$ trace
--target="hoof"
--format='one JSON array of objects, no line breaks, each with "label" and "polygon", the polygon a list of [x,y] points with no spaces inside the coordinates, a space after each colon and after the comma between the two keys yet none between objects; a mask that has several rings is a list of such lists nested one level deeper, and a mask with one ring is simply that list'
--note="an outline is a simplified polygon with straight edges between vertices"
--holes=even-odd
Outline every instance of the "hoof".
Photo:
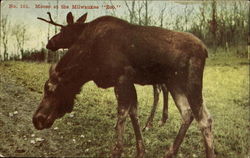
[{"label": "hoof", "polygon": [[174,153],[172,145],[167,152],[165,154],[164,158],[173,158],[174,157]]},{"label": "hoof", "polygon": [[159,121],[158,124],[161,128],[164,124],[164,122],[163,121]]},{"label": "hoof", "polygon": [[116,152],[118,153],[112,152],[112,156],[110,157],[115,158],[120,158],[121,157],[121,153]]},{"label": "hoof", "polygon": [[142,153],[138,153],[136,156],[136,158],[144,158],[144,152],[140,152]]},{"label": "hoof", "polygon": [[145,126],[142,130],[142,132],[148,131],[149,129],[149,128]]},{"label": "hoof", "polygon": [[145,131],[147,131],[153,127],[152,123],[147,123],[143,129],[142,128],[143,133]]},{"label": "hoof", "polygon": [[136,144],[137,152],[136,158],[143,158],[145,153],[145,147],[143,141],[144,140],[137,140],[137,146]]},{"label": "hoof", "polygon": [[169,153],[168,153],[163,157],[166,158],[173,158],[173,154]]},{"label": "hoof", "polygon": [[112,156],[110,157],[115,158],[120,158],[122,154],[122,150],[116,147],[115,147],[112,152]]},{"label": "hoof", "polygon": [[158,125],[161,127],[167,122],[165,121],[161,121],[163,120],[159,121]]},{"label": "hoof", "polygon": [[158,123],[160,127],[164,125],[168,119],[168,117],[164,117],[160,120],[162,121],[158,121],[160,122]]}]

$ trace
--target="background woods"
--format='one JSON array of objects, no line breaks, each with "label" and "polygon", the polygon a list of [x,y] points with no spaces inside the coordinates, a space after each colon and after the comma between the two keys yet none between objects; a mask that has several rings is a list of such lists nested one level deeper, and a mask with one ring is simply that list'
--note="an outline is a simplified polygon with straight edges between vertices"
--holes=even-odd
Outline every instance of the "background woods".
[{"label": "background woods", "polygon": [[[161,5],[157,4],[153,1],[143,0],[145,1],[138,1],[134,0],[130,1],[121,2],[125,14],[117,14],[114,10],[106,11],[106,14],[108,14],[122,18],[132,23],[140,25],[148,25],[157,26],[173,30],[190,32],[198,37],[211,49],[210,53],[219,52],[216,48],[221,48],[235,52],[241,56],[247,56],[247,50],[246,48],[249,23],[248,18],[249,14],[248,10],[249,8],[246,1],[232,1],[225,3],[220,1],[198,2],[161,2]],[[45,46],[46,40],[41,40],[42,48],[33,48],[32,50],[25,44],[27,44],[36,37],[32,36],[29,30],[32,26],[25,24],[25,20],[21,23],[11,23],[9,15],[2,15],[1,20],[1,53],[0,60],[36,60],[48,62],[56,61],[63,55],[63,51],[55,53],[46,51]],[[47,29],[43,29],[41,33],[47,36],[47,40],[58,32],[57,28],[48,24]],[[51,16],[60,23],[65,23],[65,17],[58,15],[58,10]],[[14,44],[14,50],[8,50],[8,45]],[[114,2],[110,1],[106,4],[113,5]]]}]

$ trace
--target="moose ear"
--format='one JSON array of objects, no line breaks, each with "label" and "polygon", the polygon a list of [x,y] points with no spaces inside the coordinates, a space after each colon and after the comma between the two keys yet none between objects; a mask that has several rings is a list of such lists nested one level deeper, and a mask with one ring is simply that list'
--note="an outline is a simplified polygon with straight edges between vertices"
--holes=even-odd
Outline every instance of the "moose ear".
[{"label": "moose ear", "polygon": [[84,23],[85,22],[87,17],[87,13],[86,13],[79,18],[78,19],[76,22],[79,23]]},{"label": "moose ear", "polygon": [[74,22],[74,18],[71,12],[70,11],[67,15],[67,19],[66,19],[68,24],[73,24]]}]

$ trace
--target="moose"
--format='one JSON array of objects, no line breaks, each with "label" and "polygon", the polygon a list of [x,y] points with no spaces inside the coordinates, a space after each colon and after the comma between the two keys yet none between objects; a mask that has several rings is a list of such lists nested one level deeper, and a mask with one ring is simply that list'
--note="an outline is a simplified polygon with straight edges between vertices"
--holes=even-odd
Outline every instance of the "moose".
[{"label": "moose", "polygon": [[[78,39],[80,34],[84,27],[80,27],[86,21],[87,17],[87,13],[86,13],[79,18],[76,22],[74,22],[74,18],[71,12],[68,13],[66,19],[67,23],[67,27],[60,24],[55,23],[52,18],[50,12],[47,12],[48,16],[49,14],[50,21],[47,20],[42,18],[38,17],[38,19],[54,25],[56,26],[60,26],[61,28],[61,33],[54,36],[49,40],[47,46],[46,44],[46,48],[50,50],[55,51],[61,48],[70,48],[74,42]],[[153,126],[153,120],[159,100],[159,97],[161,90],[163,94],[163,109],[162,118],[159,124],[161,126],[163,126],[168,118],[168,91],[166,85],[162,84],[164,85],[153,85],[153,94],[154,98],[153,105],[151,111],[144,128],[143,129],[143,130],[147,130]]]},{"label": "moose", "polygon": [[116,136],[116,141],[112,153],[112,157],[121,157],[123,149],[123,144],[124,124],[128,116],[130,117],[135,134],[137,153],[136,157],[143,157],[145,154],[145,148],[137,114],[137,94],[134,84],[147,85],[151,85],[162,84],[166,85],[181,115],[183,121],[174,142],[166,152],[164,158],[171,158],[176,155],[181,144],[190,125],[194,119],[198,122],[204,141],[206,158],[215,158],[212,129],[212,118],[206,106],[203,102],[202,90],[203,84],[203,74],[206,60],[208,53],[206,46],[196,37],[190,33],[173,31],[153,26],[142,26],[136,25],[115,17],[109,16],[102,16],[90,22],[79,25],[73,25],[73,18],[67,18],[68,23],[72,23],[72,27],[68,26],[62,29],[58,36],[62,36],[67,28],[76,30],[75,34],[80,34],[76,41],[70,39],[71,43],[64,42],[70,50],[54,65],[52,65],[49,71],[49,79],[45,82],[44,89],[44,96],[33,116],[33,123],[36,129],[40,130],[51,127],[55,120],[72,111],[74,103],[75,96],[79,93],[82,86],[89,81],[93,81],[98,87],[103,88],[114,87],[114,90],[118,105],[117,111]]}]

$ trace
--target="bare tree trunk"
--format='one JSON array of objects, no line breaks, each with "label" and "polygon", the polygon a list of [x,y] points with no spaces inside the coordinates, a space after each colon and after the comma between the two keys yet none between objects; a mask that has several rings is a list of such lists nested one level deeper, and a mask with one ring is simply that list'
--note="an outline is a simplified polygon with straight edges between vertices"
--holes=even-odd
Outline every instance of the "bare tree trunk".
[{"label": "bare tree trunk", "polygon": [[141,10],[142,12],[143,5],[139,5],[138,8],[138,24],[141,25],[142,25]]},{"label": "bare tree trunk", "polygon": [[[48,50],[43,53],[45,53],[44,56],[44,62],[47,63],[48,63],[48,57],[49,51]],[[47,38],[47,41],[49,41],[50,37],[50,24],[48,24]]]},{"label": "bare tree trunk", "polygon": [[216,44],[217,38],[216,34],[217,30],[217,4],[216,0],[213,0],[212,5],[212,17],[210,23],[211,31],[213,35],[213,49],[214,47],[216,51]]},{"label": "bare tree trunk", "polygon": [[24,52],[24,48],[25,42],[29,39],[27,35],[27,30],[25,25],[23,24],[15,24],[12,30],[12,35],[15,37],[17,46],[16,54],[17,55],[13,57],[16,59],[17,59],[18,56],[18,59],[22,59]]},{"label": "bare tree trunk", "polygon": [[135,21],[134,20],[136,15],[135,8],[135,0],[133,0],[131,1],[132,5],[131,3],[131,9],[127,1],[125,0],[125,4],[129,12],[130,21],[129,19],[130,23],[134,23]]},{"label": "bare tree trunk", "polygon": [[204,29],[205,31],[204,25],[206,21],[205,13],[205,9],[204,2],[202,8],[200,8],[201,17],[200,24],[200,28],[201,36],[202,38],[200,39],[204,39],[205,37]]},{"label": "bare tree trunk", "polygon": [[[54,51],[54,57],[53,61],[55,62],[59,60],[59,54],[58,56],[59,52],[60,51],[56,51],[55,53]],[[58,20],[58,9],[59,7],[57,7],[56,13],[56,20]],[[55,34],[57,34],[58,30],[57,32],[57,28],[55,25]],[[58,0],[57,1],[57,6],[58,6]]]},{"label": "bare tree trunk", "polygon": [[164,6],[161,10],[160,13],[160,19],[159,17],[160,21],[160,27],[163,27],[164,18],[164,14],[166,9],[166,2]]},{"label": "bare tree trunk", "polygon": [[[48,50],[43,53],[45,53],[44,56],[44,62],[47,63],[48,61],[48,55],[49,51]],[[48,28],[47,41],[49,41],[50,37],[50,24],[48,24]]]},{"label": "bare tree trunk", "polygon": [[147,26],[149,22],[148,13],[148,0],[145,0],[145,21],[144,25]]},{"label": "bare tree trunk", "polygon": [[8,51],[8,46],[7,48],[8,44],[9,37],[10,29],[9,31],[10,25],[10,24],[8,20],[8,16],[4,16],[6,17],[3,17],[0,19],[1,23],[0,27],[1,29],[0,28],[1,36],[1,42],[3,45],[3,60],[8,60],[9,56]]},{"label": "bare tree trunk", "polygon": [[[59,7],[56,8],[56,20],[58,20],[58,9]],[[55,26],[55,34],[57,34],[57,26]],[[57,5],[58,7],[58,0],[57,1]]]},{"label": "bare tree trunk", "polygon": [[[111,9],[112,12],[111,13],[112,17],[113,16],[117,15],[115,13],[115,9]],[[112,3],[112,0],[109,0],[112,7],[113,6],[115,5]]]},{"label": "bare tree trunk", "polygon": [[184,14],[185,18],[184,21],[185,19],[185,31],[187,31],[187,27],[188,23],[187,25],[188,21],[187,8],[187,4],[185,4],[185,9],[184,10],[185,16]]},{"label": "bare tree trunk", "polygon": [[250,4],[248,4],[249,8],[248,13],[248,59],[250,59]]}]

